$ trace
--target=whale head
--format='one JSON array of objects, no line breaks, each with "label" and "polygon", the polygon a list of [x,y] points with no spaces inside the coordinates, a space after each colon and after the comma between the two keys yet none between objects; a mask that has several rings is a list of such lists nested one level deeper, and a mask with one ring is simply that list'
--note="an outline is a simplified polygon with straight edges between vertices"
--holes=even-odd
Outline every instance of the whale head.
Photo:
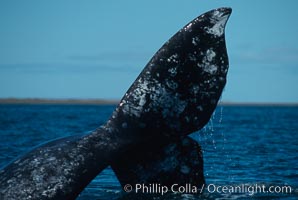
[{"label": "whale head", "polygon": [[163,136],[174,137],[189,134],[202,128],[209,120],[212,114],[215,109],[226,82],[226,77],[229,65],[224,33],[226,23],[231,13],[231,8],[219,8],[208,12],[196,18],[180,30],[168,41],[164,44],[152,58],[138,77],[123,97],[113,115],[104,128],[112,132],[113,127],[118,127],[116,131],[127,136],[131,135],[135,138],[137,133],[141,138],[153,136],[158,134]]}]

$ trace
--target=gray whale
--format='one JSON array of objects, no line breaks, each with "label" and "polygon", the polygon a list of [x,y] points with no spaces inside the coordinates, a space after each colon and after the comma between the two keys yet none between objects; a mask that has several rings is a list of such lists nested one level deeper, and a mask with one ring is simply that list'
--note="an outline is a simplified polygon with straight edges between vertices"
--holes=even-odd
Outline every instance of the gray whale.
[{"label": "gray whale", "polygon": [[137,148],[141,144],[148,143],[153,144],[157,140],[167,140],[172,141],[189,134],[202,128],[209,120],[216,106],[226,82],[226,77],[229,65],[224,34],[225,26],[231,12],[231,8],[220,8],[208,12],[196,18],[180,30],[167,42],[161,48],[152,58],[121,100],[111,117],[106,123],[88,135],[62,138],[37,147],[0,170],[0,199],[53,199],[58,200],[75,199],[91,180],[106,167],[118,159],[120,160],[125,153]]}]

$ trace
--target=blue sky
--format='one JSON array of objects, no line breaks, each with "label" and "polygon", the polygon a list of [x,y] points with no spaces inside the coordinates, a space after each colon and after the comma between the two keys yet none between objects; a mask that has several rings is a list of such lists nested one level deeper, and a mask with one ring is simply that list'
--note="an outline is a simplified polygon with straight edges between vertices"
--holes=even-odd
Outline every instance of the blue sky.
[{"label": "blue sky", "polygon": [[204,12],[218,7],[227,6],[234,8],[226,30],[226,37],[230,62],[228,81],[222,100],[237,102],[298,102],[298,14],[297,10],[298,0],[251,0],[247,1],[225,0],[185,0],[153,0],[149,1],[129,0],[124,1],[108,0],[69,1],[61,0],[42,1],[38,0],[17,1],[1,0],[0,8],[0,98],[12,97],[49,98],[97,98],[120,99],[125,92],[152,56],[170,37],[191,20]]}]

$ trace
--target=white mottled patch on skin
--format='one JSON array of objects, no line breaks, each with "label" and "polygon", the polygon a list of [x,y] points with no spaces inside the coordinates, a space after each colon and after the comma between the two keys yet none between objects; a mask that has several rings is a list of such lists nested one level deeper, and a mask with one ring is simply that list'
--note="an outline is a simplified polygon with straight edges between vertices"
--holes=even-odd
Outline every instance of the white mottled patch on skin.
[{"label": "white mottled patch on skin", "polygon": [[218,11],[215,11],[213,17],[215,19],[217,19],[218,20],[214,20],[214,25],[211,27],[206,29],[206,32],[215,36],[218,37],[222,36],[224,32],[225,24],[226,23],[229,16],[229,15],[220,16],[223,14]]},{"label": "white mottled patch on skin", "polygon": [[217,72],[218,68],[216,65],[212,64],[216,56],[216,53],[212,50],[214,49],[208,49],[205,54],[204,58],[202,59],[202,63],[198,63],[197,65],[198,67],[202,67],[202,69],[206,72],[210,74],[215,74]]},{"label": "white mottled patch on skin", "polygon": [[192,28],[193,23],[189,23],[188,25],[184,27],[184,31],[188,31],[191,32],[192,31],[191,26]]},{"label": "white mottled patch on skin", "polygon": [[[121,107],[127,102],[124,100],[123,99],[121,103],[120,101],[119,107]],[[112,117],[113,118],[115,118],[114,114]]]},{"label": "white mottled patch on skin", "polygon": [[146,103],[146,95],[149,89],[148,86],[149,83],[145,80],[139,79],[138,81],[139,83],[137,87],[133,92],[129,94],[133,99],[133,101],[131,102],[123,102],[119,103],[121,104],[123,108],[123,112],[132,116],[140,117],[140,116],[143,111],[143,107]]},{"label": "white mottled patch on skin", "polygon": [[201,106],[197,106],[197,108],[199,111],[203,111],[203,107]]},{"label": "white mottled patch on skin", "polygon": [[170,68],[169,67],[168,72],[170,72],[170,75],[174,77],[177,73],[177,69],[174,67],[175,68]]},{"label": "white mottled patch on skin", "polygon": [[51,162],[56,160],[56,158],[54,157],[49,157],[47,160]]},{"label": "white mottled patch on skin", "polygon": [[174,54],[167,59],[167,62],[171,62],[178,63],[177,57],[178,59],[178,54],[176,54],[178,53]]},{"label": "white mottled patch on skin", "polygon": [[197,85],[193,85],[190,89],[190,93],[191,93],[195,96],[199,94],[200,87]]},{"label": "white mottled patch on skin", "polygon": [[198,37],[194,37],[193,39],[192,37],[192,44],[196,46],[198,45],[199,41],[200,41]]},{"label": "white mottled patch on skin", "polygon": [[114,131],[114,130],[113,126],[110,126],[111,120],[109,120],[107,124],[103,126],[103,129],[107,131],[109,133],[115,132]]},{"label": "white mottled patch on skin", "polygon": [[209,70],[204,70],[210,73],[211,74],[215,74],[216,73],[218,68],[217,67],[216,65],[210,65],[208,69]]},{"label": "white mottled patch on skin", "polygon": [[21,161],[19,159],[14,162],[17,164]]},{"label": "white mottled patch on skin", "polygon": [[179,119],[179,118],[185,109],[188,103],[187,101],[181,100],[180,95],[177,93],[173,93],[162,86],[160,87],[155,89],[155,91],[150,94],[151,102],[150,106],[155,112],[159,112],[162,113],[162,116],[165,121],[164,122],[170,127],[174,129],[179,130],[181,127],[181,121],[177,120],[177,124],[172,122],[173,119]]},{"label": "white mottled patch on skin", "polygon": [[206,58],[208,62],[210,62],[215,58],[216,54],[213,50],[214,49],[208,49],[206,53]]},{"label": "white mottled patch on skin", "polygon": [[215,10],[213,14],[215,16],[219,16],[220,18],[221,14],[218,10]]}]

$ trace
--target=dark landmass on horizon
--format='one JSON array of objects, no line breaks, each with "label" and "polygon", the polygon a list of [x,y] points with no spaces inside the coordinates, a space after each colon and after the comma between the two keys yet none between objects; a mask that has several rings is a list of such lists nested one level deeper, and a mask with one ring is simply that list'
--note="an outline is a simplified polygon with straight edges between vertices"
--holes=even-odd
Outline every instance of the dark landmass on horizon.
[{"label": "dark landmass on horizon", "polygon": [[42,98],[0,98],[0,104],[41,104],[68,105],[114,105],[118,104],[119,100],[98,99],[71,99],[73,98],[68,99]]},{"label": "dark landmass on horizon", "polygon": [[[116,105],[118,104],[120,100],[116,99],[77,99],[73,98],[65,99],[56,98],[58,99],[52,98],[0,98],[0,104],[28,104],[35,105],[33,104],[40,105]],[[240,102],[221,102],[218,104],[226,106],[298,106],[298,102],[295,103],[289,102]]]}]

